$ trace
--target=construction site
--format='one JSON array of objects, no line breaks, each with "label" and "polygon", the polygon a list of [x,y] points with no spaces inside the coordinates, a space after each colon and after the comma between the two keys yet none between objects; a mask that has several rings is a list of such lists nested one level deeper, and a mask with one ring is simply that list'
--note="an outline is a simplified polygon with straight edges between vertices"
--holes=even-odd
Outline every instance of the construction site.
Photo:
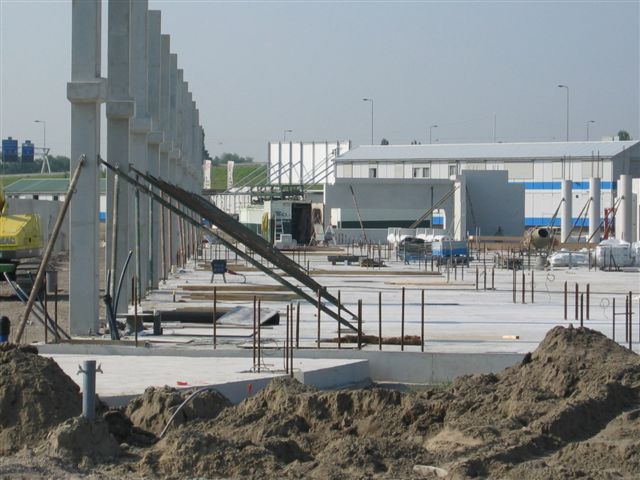
[{"label": "construction site", "polygon": [[[640,141],[618,139],[572,142],[353,146],[351,141],[269,142],[267,162],[237,182],[228,163],[226,189],[213,188],[198,106],[170,36],[162,30],[162,13],[143,0],[108,1],[104,22],[100,0],[72,2],[72,70],[66,93],[71,107],[71,164],[68,178],[17,182],[0,193],[0,479],[95,478],[474,479],[640,478]],[[106,105],[107,152],[100,152],[101,105]],[[14,146],[3,143],[3,162],[10,161]],[[109,42],[104,60],[100,43],[104,33]]]}]

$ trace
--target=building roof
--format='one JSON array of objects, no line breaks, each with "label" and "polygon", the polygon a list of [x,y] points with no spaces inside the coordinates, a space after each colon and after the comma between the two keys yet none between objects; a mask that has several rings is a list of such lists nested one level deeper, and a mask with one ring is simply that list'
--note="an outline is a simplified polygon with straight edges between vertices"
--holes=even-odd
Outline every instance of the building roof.
[{"label": "building roof", "polygon": [[[63,195],[67,192],[69,184],[69,178],[22,178],[10,184],[5,186],[4,189],[6,195]],[[100,178],[100,190],[103,195],[106,191],[106,178]]]},{"label": "building roof", "polygon": [[335,160],[348,162],[357,161],[440,160],[466,160],[505,159],[531,159],[580,157],[581,158],[594,156],[611,157],[635,145],[639,145],[640,141],[593,141],[589,142],[486,143],[464,144],[393,145],[362,145],[354,148],[340,156]]}]

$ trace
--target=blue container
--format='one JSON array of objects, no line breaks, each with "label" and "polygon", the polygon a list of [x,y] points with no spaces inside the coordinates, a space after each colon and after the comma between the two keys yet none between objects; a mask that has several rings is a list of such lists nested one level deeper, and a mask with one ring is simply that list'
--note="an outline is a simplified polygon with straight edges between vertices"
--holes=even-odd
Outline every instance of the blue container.
[{"label": "blue container", "polygon": [[18,162],[18,141],[11,138],[13,137],[8,137],[8,139],[2,139],[2,152],[3,162]]},{"label": "blue container", "polygon": [[22,148],[22,154],[21,158],[23,162],[33,162],[35,157],[34,152],[34,145],[28,140],[26,140],[22,145],[21,150]]}]

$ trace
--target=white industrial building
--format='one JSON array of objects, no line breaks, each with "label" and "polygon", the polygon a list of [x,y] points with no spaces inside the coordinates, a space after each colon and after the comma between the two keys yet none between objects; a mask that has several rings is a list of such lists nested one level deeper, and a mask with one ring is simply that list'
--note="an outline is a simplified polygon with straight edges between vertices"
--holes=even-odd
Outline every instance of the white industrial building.
[{"label": "white industrial building", "polygon": [[[571,180],[572,192],[569,204],[574,224],[589,199],[589,179],[600,178],[600,215],[601,219],[605,208],[612,208],[619,193],[616,187],[621,175],[628,175],[635,179],[640,178],[640,141],[595,141],[591,142],[451,144],[362,146],[351,149],[335,159],[336,169],[336,182],[347,182],[351,179],[372,179],[373,183],[384,179],[412,183],[418,180],[434,180],[449,179],[469,170],[504,170],[508,172],[509,182],[523,185],[525,190],[525,213],[523,226],[560,226],[562,214],[553,217],[559,209],[562,198],[561,185],[563,180]],[[637,214],[638,180],[634,180],[632,209],[635,225]],[[588,227],[589,223],[586,209],[578,226]],[[629,205],[625,203],[620,209],[629,209]],[[635,226],[629,230],[637,231]]]}]

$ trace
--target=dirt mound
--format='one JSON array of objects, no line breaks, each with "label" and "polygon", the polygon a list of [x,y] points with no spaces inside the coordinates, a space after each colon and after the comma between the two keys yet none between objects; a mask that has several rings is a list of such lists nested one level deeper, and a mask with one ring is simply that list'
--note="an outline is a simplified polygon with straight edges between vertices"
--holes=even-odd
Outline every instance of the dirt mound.
[{"label": "dirt mound", "polygon": [[4,344],[0,348],[0,454],[5,455],[26,446],[34,446],[47,435],[49,429],[70,418],[79,415],[81,411],[81,397],[78,386],[71,380],[53,360],[39,356],[35,347],[20,347]]},{"label": "dirt mound", "polygon": [[106,422],[100,417],[96,418],[95,422],[91,423],[83,417],[76,417],[66,421],[50,432],[47,438],[46,450],[50,455],[67,459],[76,462],[91,463],[114,459],[121,453],[119,445],[115,438],[109,432],[109,428]]},{"label": "dirt mound", "polygon": [[[194,392],[190,390],[178,390],[167,386],[160,388],[150,387],[140,396],[132,400],[125,409],[125,414],[135,426],[143,430],[159,435],[165,427],[178,406]],[[198,394],[187,403],[173,420],[172,426],[177,426],[195,419],[213,419],[224,409],[232,405],[228,399],[215,390],[208,390]]]},{"label": "dirt mound", "polygon": [[615,417],[638,405],[640,400],[640,358],[599,333],[591,330],[556,327],[549,332],[536,351],[526,356],[522,363],[506,370],[498,375],[484,375],[461,377],[454,382],[451,392],[453,396],[447,408],[442,430],[425,442],[426,449],[439,455],[443,461],[453,461],[462,456],[466,459],[454,465],[453,470],[463,477],[505,475],[513,465],[528,461],[533,456],[545,456],[562,448],[569,443],[580,442],[597,434]]}]

